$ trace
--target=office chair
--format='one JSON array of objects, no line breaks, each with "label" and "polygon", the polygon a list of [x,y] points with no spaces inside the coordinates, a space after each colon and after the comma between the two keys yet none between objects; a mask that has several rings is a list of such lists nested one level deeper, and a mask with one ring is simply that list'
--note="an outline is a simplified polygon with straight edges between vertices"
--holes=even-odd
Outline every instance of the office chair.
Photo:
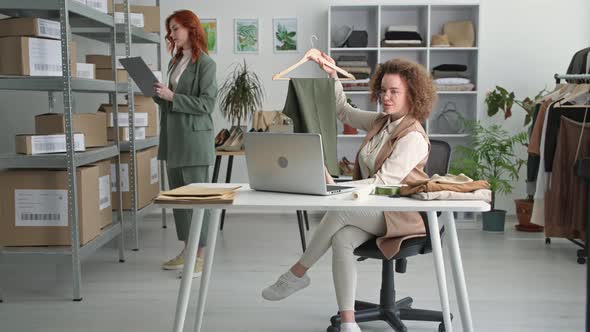
[{"label": "office chair", "polygon": [[[426,254],[432,251],[428,221],[425,213],[421,213],[426,227],[426,236],[406,240],[402,242],[399,252],[389,260],[384,257],[376,244],[375,238],[367,241],[354,250],[354,254],[360,256],[359,262],[369,258],[382,260],[382,277],[380,297],[380,303],[376,304],[360,301],[355,301],[355,314],[357,322],[380,321],[385,321],[397,332],[404,332],[408,330],[401,320],[426,321],[439,322],[438,332],[445,332],[442,312],[410,308],[414,300],[409,296],[396,302],[395,293],[394,273],[393,266],[395,260],[395,272],[405,274],[407,265],[407,258],[421,254]],[[451,148],[447,142],[431,140],[431,151],[424,171],[430,176],[434,174],[447,175],[450,160]],[[327,332],[338,332],[340,328],[340,315],[331,317],[331,324],[328,328]],[[441,238],[445,228],[441,227]]]}]

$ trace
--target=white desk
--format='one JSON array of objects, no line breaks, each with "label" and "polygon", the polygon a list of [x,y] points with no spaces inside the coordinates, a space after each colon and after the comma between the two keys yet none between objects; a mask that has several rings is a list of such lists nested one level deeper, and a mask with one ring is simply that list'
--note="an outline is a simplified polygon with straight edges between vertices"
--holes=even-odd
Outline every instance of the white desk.
[{"label": "white desk", "polygon": [[192,273],[195,264],[198,241],[201,229],[204,209],[213,209],[211,224],[209,226],[208,243],[205,255],[194,330],[199,332],[201,327],[212,266],[219,224],[219,211],[223,209],[237,211],[255,208],[266,211],[305,210],[338,211],[350,211],[367,209],[387,211],[413,211],[426,212],[428,217],[434,263],[446,331],[452,332],[449,302],[438,221],[437,212],[442,212],[442,218],[447,230],[451,265],[457,296],[462,325],[465,332],[473,332],[471,315],[453,212],[481,212],[490,210],[490,205],[481,201],[422,201],[405,198],[392,198],[381,196],[370,196],[366,199],[353,201],[347,198],[349,194],[330,196],[316,196],[262,192],[251,190],[247,184],[217,184],[205,183],[196,185],[224,187],[241,185],[233,204],[175,204],[167,203],[157,204],[162,208],[190,208],[194,209],[187,247],[187,254],[177,304],[174,327],[174,332],[182,332],[186,315],[192,282]]}]

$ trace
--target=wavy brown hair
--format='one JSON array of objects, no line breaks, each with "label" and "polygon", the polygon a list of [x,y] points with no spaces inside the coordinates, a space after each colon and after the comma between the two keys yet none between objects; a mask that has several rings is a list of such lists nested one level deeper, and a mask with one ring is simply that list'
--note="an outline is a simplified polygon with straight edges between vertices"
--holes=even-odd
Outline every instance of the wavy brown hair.
[{"label": "wavy brown hair", "polygon": [[379,97],[383,78],[385,74],[398,74],[403,78],[407,86],[407,93],[408,103],[411,108],[409,114],[419,121],[424,122],[429,116],[437,99],[436,89],[430,76],[426,69],[421,65],[412,61],[404,59],[393,59],[379,65],[372,77],[370,83],[371,100],[374,102],[381,102]]},{"label": "wavy brown hair", "polygon": [[[167,41],[168,50],[172,55],[176,47],[176,45],[171,36],[170,22],[174,19],[179,25],[185,28],[190,32],[188,37],[191,43],[192,49],[192,63],[195,63],[202,51],[208,54],[207,43],[207,39],[205,31],[197,15],[189,10],[178,10],[166,18],[165,24],[166,30],[165,40]],[[182,48],[179,47],[173,57],[173,63],[176,63],[183,56]]]}]

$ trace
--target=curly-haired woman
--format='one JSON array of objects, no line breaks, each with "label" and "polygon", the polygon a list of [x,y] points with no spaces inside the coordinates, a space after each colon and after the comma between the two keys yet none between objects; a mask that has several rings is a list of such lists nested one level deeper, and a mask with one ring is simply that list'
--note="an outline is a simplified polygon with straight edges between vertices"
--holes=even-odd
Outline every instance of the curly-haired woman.
[{"label": "curly-haired woman", "polygon": [[[380,65],[370,81],[371,99],[380,103],[383,109],[382,113],[358,110],[348,104],[341,84],[336,80],[336,100],[338,117],[343,123],[368,132],[356,158],[353,183],[387,185],[427,179],[423,169],[429,155],[430,147],[429,139],[421,124],[428,118],[436,98],[436,91],[428,72],[420,65],[407,60],[395,59]],[[262,291],[262,296],[267,300],[278,301],[309,285],[311,280],[306,273],[331,246],[333,251],[332,269],[337,301],[342,321],[340,332],[357,332],[361,330],[355,322],[354,309],[357,273],[353,253],[354,249],[371,238],[377,237],[377,245],[386,257],[390,258],[395,255],[404,236],[425,232],[423,221],[417,212],[383,212],[368,210],[360,212],[347,212],[339,211],[329,212],[324,216],[306,250],[300,259],[272,285]],[[337,78],[335,71],[324,64],[335,61],[324,53],[321,58],[314,59],[331,78]],[[326,181],[333,184],[333,178],[326,172]]]}]

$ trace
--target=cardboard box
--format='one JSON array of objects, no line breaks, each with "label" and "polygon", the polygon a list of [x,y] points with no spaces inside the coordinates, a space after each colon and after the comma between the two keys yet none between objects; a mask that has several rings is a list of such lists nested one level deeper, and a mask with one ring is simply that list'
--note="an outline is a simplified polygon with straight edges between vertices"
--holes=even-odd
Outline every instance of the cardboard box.
[{"label": "cardboard box", "polygon": [[[144,15],[141,13],[135,13],[131,12],[129,15],[129,19],[132,26],[138,27],[140,28],[144,28]],[[123,24],[125,23],[124,18],[124,12],[115,12],[115,23],[118,24]]]},{"label": "cardboard box", "polygon": [[[108,80],[113,81],[115,80],[112,69],[96,69],[96,79],[101,80]],[[128,78],[128,75],[126,71],[122,69],[117,69],[116,73],[117,77],[117,81],[122,83],[126,83]]]},{"label": "cardboard box", "polygon": [[86,5],[94,9],[103,13],[111,13],[112,11],[112,5],[111,0],[86,0]]},{"label": "cardboard box", "polygon": [[111,160],[107,159],[94,164],[99,168],[98,187],[99,194],[98,198],[98,202],[100,213],[100,227],[101,229],[112,224],[113,220],[112,215],[112,210],[111,177]]},{"label": "cardboard box", "polygon": [[[157,109],[151,98],[135,95],[135,118],[134,122],[136,127],[146,127],[146,137],[158,136],[158,114]],[[129,127],[128,114],[128,105],[118,105],[118,115],[119,127]],[[113,106],[108,104],[104,104],[99,107],[99,111],[105,112],[107,115],[107,127],[113,127],[114,125],[112,113],[113,113]]]},{"label": "cardboard box", "polygon": [[[150,6],[134,5],[130,5],[130,13],[142,13],[144,17],[144,31],[149,32],[160,32],[160,8],[157,6]],[[124,6],[121,4],[115,4],[115,11],[120,12],[124,12]],[[113,14],[110,11],[109,14]]]},{"label": "cardboard box", "polygon": [[157,106],[152,98],[141,95],[136,94],[134,97],[135,108],[136,112],[146,112],[148,115],[148,125],[146,129],[146,136],[149,137],[158,136],[158,120],[159,118],[158,113]]},{"label": "cardboard box", "polygon": [[21,18],[8,18],[0,20],[0,37],[15,36],[20,36],[39,37],[59,40],[61,39],[60,28],[60,22],[44,19],[32,17],[23,17]]},{"label": "cardboard box", "polygon": [[96,77],[96,71],[95,66],[94,64],[84,63],[77,63],[76,66],[76,77],[80,78],[89,79],[95,79]]},{"label": "cardboard box", "polygon": [[[112,59],[110,55],[105,55],[90,54],[86,55],[86,63],[90,63],[94,64],[96,69],[112,69],[112,62],[111,64]],[[117,60],[117,69],[123,69],[123,66]],[[125,56],[116,56],[116,60],[123,58],[125,58]]]},{"label": "cardboard box", "polygon": [[[130,139],[129,131],[129,127],[120,127],[119,130],[119,139],[122,141],[129,141]],[[136,127],[135,130],[135,140],[139,140],[147,138],[146,137],[146,127]],[[115,141],[115,128],[111,127],[109,127],[108,129],[107,127],[107,132],[108,140],[111,141]]]},{"label": "cardboard box", "polygon": [[[86,147],[101,147],[107,145],[106,118],[106,114],[103,112],[98,112],[94,113],[73,113],[73,129],[75,132],[84,134],[84,142]],[[35,133],[38,135],[61,134],[65,134],[65,115],[62,113],[47,113],[35,116]]]},{"label": "cardboard box", "polygon": [[[137,207],[140,209],[150,204],[160,191],[159,178],[159,170],[157,158],[157,147],[146,149],[136,153],[137,192]],[[130,154],[127,152],[121,154],[121,181],[123,204],[123,210],[131,210],[131,195],[129,191],[130,187],[129,176],[129,170],[128,166],[130,158]],[[111,167],[111,179],[112,200],[113,210],[117,210],[118,206],[115,169],[115,160]]]},{"label": "cardboard box", "polygon": [[[45,246],[70,245],[70,222],[68,212],[67,190],[68,186],[66,170],[11,170],[0,172],[0,204],[0,246]],[[77,168],[78,221],[80,240],[80,244],[83,245],[100,235],[101,215],[99,208],[99,190],[98,186],[99,166],[85,166]]]},{"label": "cardboard box", "polygon": [[[62,76],[61,41],[41,38],[29,37],[2,37],[0,40],[0,75],[50,76]],[[70,45],[70,64],[72,73],[76,73],[76,58],[77,56],[76,45],[73,41]]]},{"label": "cardboard box", "polygon": [[[30,155],[56,153],[62,153],[66,152],[66,143],[65,134],[47,135],[28,135],[15,135],[15,147],[16,153]],[[75,151],[85,151],[84,134],[78,133],[74,133],[74,147]]]}]

